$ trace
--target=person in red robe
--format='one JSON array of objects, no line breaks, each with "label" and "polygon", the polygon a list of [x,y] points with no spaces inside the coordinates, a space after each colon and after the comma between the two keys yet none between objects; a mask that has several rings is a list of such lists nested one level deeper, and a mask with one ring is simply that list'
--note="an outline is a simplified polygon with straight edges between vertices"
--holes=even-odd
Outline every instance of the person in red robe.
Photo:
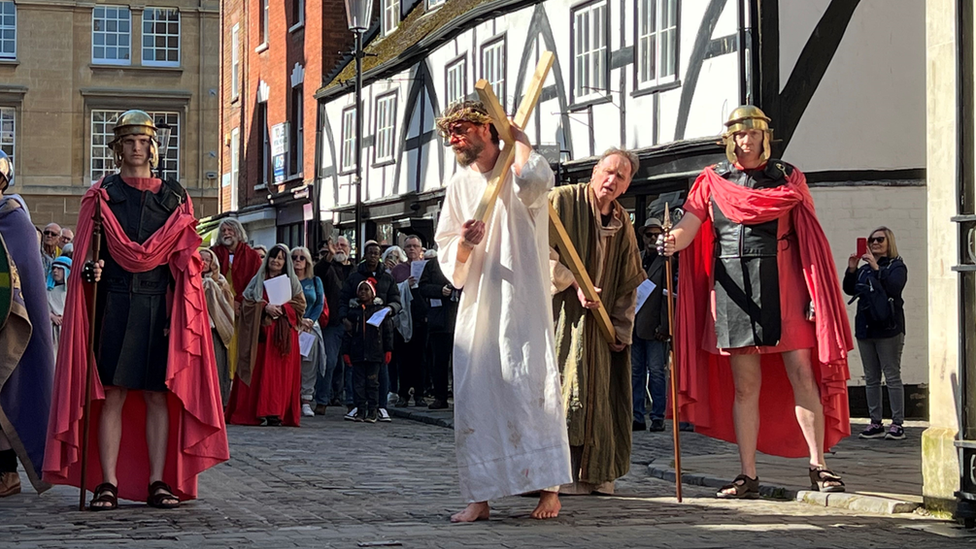
[{"label": "person in red robe", "polygon": [[667,256],[682,249],[679,272],[676,344],[681,419],[695,424],[698,433],[738,443],[742,473],[717,493],[719,498],[754,498],[760,496],[755,452],[788,457],[809,456],[809,477],[814,490],[837,493],[845,489],[842,479],[825,466],[824,452],[850,433],[846,383],[849,378],[846,355],[854,347],[829,245],[815,214],[813,202],[801,171],[780,160],[770,160],[770,119],[755,106],[742,106],[732,112],[724,136],[729,161],[705,169],[690,190],[682,220],[658,243]]},{"label": "person in red robe", "polygon": [[[197,475],[229,457],[202,278],[202,261],[197,250],[201,242],[190,198],[176,180],[153,178],[151,170],[158,160],[155,141],[156,129],[149,114],[130,110],[119,117],[112,146],[120,172],[99,180],[83,197],[75,242],[81,258],[92,249],[93,227],[97,216],[102,226],[101,256],[97,266],[89,259],[84,268],[74,270],[69,277],[43,471],[44,481],[80,487],[86,372],[89,367],[89,331],[94,331],[94,369],[90,423],[92,428],[86,486],[95,495],[89,508],[100,511],[116,509],[120,498],[145,501],[151,506],[169,509],[197,496]],[[97,306],[93,325],[88,317],[89,304],[94,298]],[[98,282],[95,292],[90,282]]]},{"label": "person in red robe", "polygon": [[[289,249],[282,244],[277,244],[269,252],[263,264],[244,290],[238,334],[238,365],[227,410],[227,422],[240,425],[299,426],[301,414],[301,357],[298,341],[299,320],[303,317],[306,306],[303,289],[294,271]],[[291,291],[290,301],[280,304],[271,304],[264,282],[280,276],[287,277]]]},{"label": "person in red robe", "polygon": [[247,244],[247,234],[242,224],[236,219],[226,218],[218,225],[218,244],[211,247],[211,251],[217,256],[220,265],[221,275],[225,276],[230,284],[236,301],[235,312],[239,313],[239,308],[243,298],[243,291],[261,267],[262,259],[258,252]]}]

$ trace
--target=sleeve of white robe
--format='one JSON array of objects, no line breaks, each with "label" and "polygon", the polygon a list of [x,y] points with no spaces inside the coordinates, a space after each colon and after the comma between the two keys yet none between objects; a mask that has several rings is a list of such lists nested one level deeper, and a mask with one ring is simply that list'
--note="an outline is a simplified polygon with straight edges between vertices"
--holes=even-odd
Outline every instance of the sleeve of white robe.
[{"label": "sleeve of white robe", "polygon": [[449,184],[445,193],[444,208],[441,213],[435,237],[438,247],[438,254],[437,258],[443,272],[455,288],[463,288],[469,271],[470,256],[468,262],[462,262],[458,261],[459,244],[461,239],[461,231],[463,224],[466,220],[461,218],[461,210],[457,195],[458,191],[454,184]]},{"label": "sleeve of white robe", "polygon": [[513,165],[512,172],[516,195],[529,209],[536,209],[543,206],[547,207],[546,203],[548,192],[554,185],[554,175],[547,161],[538,152],[532,151],[518,174]]}]

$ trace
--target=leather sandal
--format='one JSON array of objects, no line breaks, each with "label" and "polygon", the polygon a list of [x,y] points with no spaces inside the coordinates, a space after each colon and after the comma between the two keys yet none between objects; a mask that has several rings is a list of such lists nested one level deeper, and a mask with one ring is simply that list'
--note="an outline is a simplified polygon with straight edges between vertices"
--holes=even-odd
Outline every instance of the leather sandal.
[{"label": "leather sandal", "polygon": [[93,498],[88,506],[91,511],[99,511],[114,510],[118,508],[118,489],[116,485],[107,482],[98,485],[93,492]]},{"label": "leather sandal", "polygon": [[809,475],[811,482],[811,490],[829,493],[845,492],[845,485],[840,476],[834,473],[825,467],[809,467]]},{"label": "leather sandal", "polygon": [[147,504],[151,507],[163,509],[171,509],[179,507],[180,503],[178,498],[174,495],[169,485],[162,481],[157,481],[150,484],[148,491]]},{"label": "leather sandal", "polygon": [[[757,499],[760,497],[759,490],[759,481],[758,477],[752,478],[740,473],[730,484],[724,486],[717,492],[716,496],[720,499]],[[727,491],[734,490],[731,492]]]}]

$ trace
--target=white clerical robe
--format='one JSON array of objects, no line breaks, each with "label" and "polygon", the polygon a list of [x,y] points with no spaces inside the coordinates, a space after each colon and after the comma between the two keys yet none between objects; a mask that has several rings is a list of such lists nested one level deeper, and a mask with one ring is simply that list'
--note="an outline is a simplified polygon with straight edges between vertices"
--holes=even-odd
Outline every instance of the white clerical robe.
[{"label": "white clerical robe", "polygon": [[555,356],[548,259],[548,190],[553,186],[553,174],[545,159],[533,152],[518,176],[510,172],[498,198],[483,241],[471,253],[466,263],[456,261],[463,222],[473,218],[490,176],[463,167],[450,179],[435,238],[439,249],[438,258],[444,272],[455,287],[463,288],[458,311],[453,352],[456,450],[462,496],[471,503],[559,486],[572,480],[565,414],[561,404],[559,374]]}]

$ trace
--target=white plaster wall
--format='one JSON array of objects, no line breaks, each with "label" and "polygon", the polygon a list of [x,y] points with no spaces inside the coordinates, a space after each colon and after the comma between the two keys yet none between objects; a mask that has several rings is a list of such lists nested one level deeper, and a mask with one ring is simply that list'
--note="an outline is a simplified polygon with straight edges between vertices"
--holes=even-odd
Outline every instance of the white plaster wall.
[{"label": "white plaster wall", "polygon": [[[784,155],[784,159],[809,171],[832,170],[920,168],[925,165],[925,132],[917,130],[925,127],[925,3],[917,0],[863,0],[856,8],[853,17],[821,83],[808,106]],[[781,67],[781,82],[785,85],[798,55],[825,7],[826,0],[785,0],[780,3],[782,55],[789,60],[789,65]]]},{"label": "white plaster wall", "polygon": [[[902,379],[905,384],[920,384],[928,382],[928,272],[926,234],[926,187],[887,187],[873,186],[869,187],[816,187],[811,190],[819,219],[829,241],[834,258],[838,280],[842,279],[850,255],[856,251],[856,238],[867,236],[879,226],[887,226],[894,232],[899,252],[908,268],[909,278],[904,292],[906,323],[906,338],[902,361]],[[849,362],[852,385],[864,385],[863,370],[856,343]],[[856,303],[847,306],[852,333]]]}]

